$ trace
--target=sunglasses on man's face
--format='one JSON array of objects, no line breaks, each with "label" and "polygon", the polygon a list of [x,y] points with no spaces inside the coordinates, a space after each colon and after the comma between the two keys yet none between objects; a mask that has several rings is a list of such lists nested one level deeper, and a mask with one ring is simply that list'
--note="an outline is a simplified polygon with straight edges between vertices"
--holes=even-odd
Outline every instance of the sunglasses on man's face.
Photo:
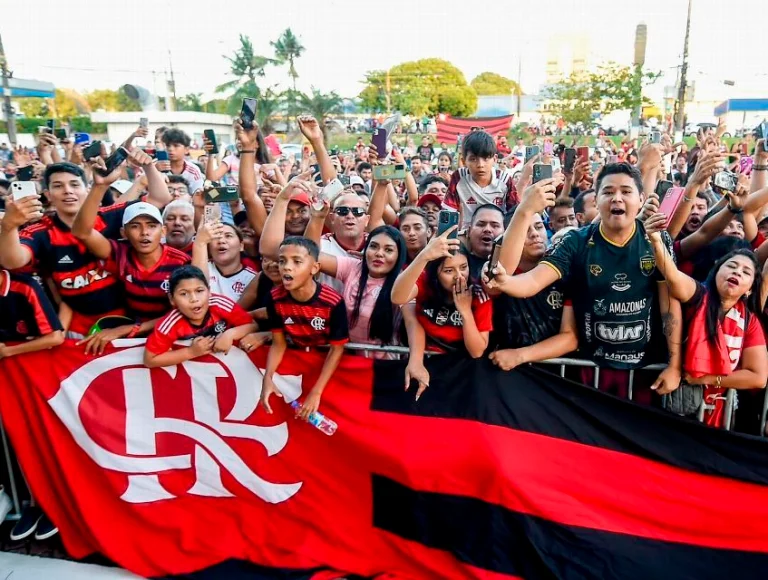
[{"label": "sunglasses on man's face", "polygon": [[351,212],[353,216],[358,218],[363,216],[366,212],[363,208],[355,207],[349,208],[351,207],[342,206],[335,209],[334,213],[341,217],[347,216]]}]

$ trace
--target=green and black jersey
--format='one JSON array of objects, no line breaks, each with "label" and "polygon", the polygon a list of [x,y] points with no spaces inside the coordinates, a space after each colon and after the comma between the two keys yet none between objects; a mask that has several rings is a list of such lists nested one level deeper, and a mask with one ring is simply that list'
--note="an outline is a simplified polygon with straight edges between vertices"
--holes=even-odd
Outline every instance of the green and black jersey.
[{"label": "green and black jersey", "polygon": [[[650,364],[651,339],[654,331],[658,332],[658,340],[663,340],[663,334],[652,328],[658,309],[657,299],[658,293],[657,283],[663,279],[657,269],[652,247],[641,222],[636,220],[634,233],[624,245],[620,246],[606,239],[598,223],[569,233],[544,257],[541,263],[556,270],[564,281],[567,294],[573,307],[579,330],[579,352],[602,367],[622,369],[638,368]],[[665,244],[672,256],[671,238],[663,231]]]}]

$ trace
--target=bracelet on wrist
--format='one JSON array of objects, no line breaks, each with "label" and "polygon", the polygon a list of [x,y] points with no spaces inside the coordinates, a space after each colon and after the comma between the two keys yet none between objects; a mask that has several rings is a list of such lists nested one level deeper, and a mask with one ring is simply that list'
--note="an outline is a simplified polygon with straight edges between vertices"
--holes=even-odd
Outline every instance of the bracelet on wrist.
[{"label": "bracelet on wrist", "polygon": [[727,208],[730,212],[734,214],[739,214],[744,212],[743,208],[734,208],[729,204],[728,203]]},{"label": "bracelet on wrist", "polygon": [[757,171],[768,171],[768,164],[761,165],[757,164],[753,164],[752,169],[752,170]]}]

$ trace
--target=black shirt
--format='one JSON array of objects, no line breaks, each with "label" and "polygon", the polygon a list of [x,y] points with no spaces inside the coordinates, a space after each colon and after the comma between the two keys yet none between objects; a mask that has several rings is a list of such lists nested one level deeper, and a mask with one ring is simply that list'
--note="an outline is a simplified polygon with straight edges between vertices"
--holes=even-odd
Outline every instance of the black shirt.
[{"label": "black shirt", "polygon": [[533,296],[525,299],[517,298],[502,294],[494,299],[493,324],[491,343],[501,349],[515,349],[533,345],[559,333],[561,322],[564,297],[563,290],[564,284],[561,280]]},{"label": "black shirt", "polygon": [[[621,247],[604,238],[599,223],[567,233],[548,253],[541,262],[557,271],[565,282],[567,294],[571,300],[578,326],[580,354],[604,367],[622,369],[638,368],[651,363],[652,339],[657,335],[655,342],[661,344],[665,342],[659,326],[657,296],[657,284],[662,278],[658,271],[650,242],[640,221],[636,219],[634,235]],[[672,255],[671,238],[663,231],[664,241]]]}]

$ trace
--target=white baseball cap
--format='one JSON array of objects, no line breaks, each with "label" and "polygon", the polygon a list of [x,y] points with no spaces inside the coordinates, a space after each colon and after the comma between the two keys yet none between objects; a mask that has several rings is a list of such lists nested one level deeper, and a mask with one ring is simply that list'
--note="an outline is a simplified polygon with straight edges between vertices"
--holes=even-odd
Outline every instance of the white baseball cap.
[{"label": "white baseball cap", "polygon": [[351,175],[350,178],[349,183],[350,187],[356,185],[360,185],[364,187],[365,185],[365,181],[360,177],[356,175]]},{"label": "white baseball cap", "polygon": [[139,202],[128,205],[125,210],[123,216],[122,225],[124,226],[139,216],[147,216],[162,224],[162,217],[158,209],[154,206],[145,202]]},{"label": "white baseball cap", "polygon": [[133,185],[131,181],[125,180],[117,180],[110,185],[110,187],[115,189],[122,195],[128,192]]}]

